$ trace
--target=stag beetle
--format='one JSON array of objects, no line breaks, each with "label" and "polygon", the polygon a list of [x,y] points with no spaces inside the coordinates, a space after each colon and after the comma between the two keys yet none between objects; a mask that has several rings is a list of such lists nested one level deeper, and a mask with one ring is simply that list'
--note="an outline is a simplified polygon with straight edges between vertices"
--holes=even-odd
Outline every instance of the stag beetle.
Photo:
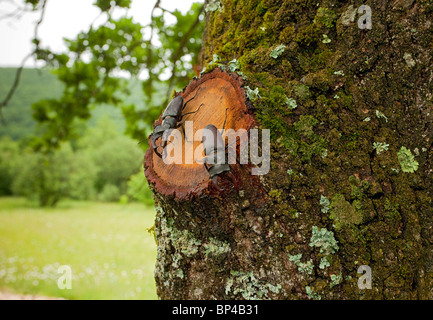
[{"label": "stag beetle", "polygon": [[[198,112],[203,104],[200,105],[196,111],[186,113],[182,114],[182,112],[190,101],[196,98],[198,91],[202,88],[198,88],[194,96],[185,103],[183,97],[179,95],[172,100],[168,105],[165,110],[162,116],[162,121],[161,125],[157,125],[154,129],[151,140],[153,149],[157,155],[162,158],[164,154],[157,151],[160,146],[164,151],[166,146],[170,135],[172,130],[176,128],[180,125],[185,136],[185,131],[183,125],[179,123],[184,116]],[[163,143],[159,146],[156,145],[156,141],[160,138],[162,138]]]},{"label": "stag beetle", "polygon": [[[203,131],[202,142],[204,150],[205,157],[203,160],[205,167],[209,174],[213,185],[219,192],[225,191],[218,185],[217,178],[220,174],[225,173],[231,179],[233,183],[235,188],[238,189],[239,185],[237,178],[233,174],[229,165],[226,160],[226,150],[229,146],[225,147],[225,143],[222,135],[226,123],[227,115],[227,108],[226,111],[226,118],[224,122],[223,128],[220,133],[215,126],[211,124],[206,126]],[[214,161],[210,161],[211,158]]]}]

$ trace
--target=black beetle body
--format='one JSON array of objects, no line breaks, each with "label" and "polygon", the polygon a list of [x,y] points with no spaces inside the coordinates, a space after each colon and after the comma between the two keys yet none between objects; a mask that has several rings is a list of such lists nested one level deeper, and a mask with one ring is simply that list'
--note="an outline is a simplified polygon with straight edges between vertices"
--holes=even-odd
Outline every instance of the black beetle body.
[{"label": "black beetle body", "polygon": [[[238,182],[233,174],[226,158],[226,149],[223,137],[222,135],[214,125],[207,125],[203,131],[202,142],[204,150],[205,155],[204,162],[205,167],[209,174],[211,180],[216,189],[220,192],[224,192],[224,189],[220,188],[217,182],[217,177],[224,173],[232,180],[234,185],[237,190],[238,188]],[[223,128],[222,132],[225,130]]]},{"label": "black beetle body", "polygon": [[[158,147],[155,142],[160,138],[162,138],[163,142],[161,146],[164,150],[167,144],[171,131],[179,126],[179,123],[185,115],[194,113],[199,111],[202,105],[201,104],[196,111],[183,114],[182,113],[188,103],[195,98],[200,88],[198,88],[194,97],[189,100],[185,103],[183,97],[179,95],[171,100],[171,101],[166,108],[162,116],[162,121],[161,125],[157,125],[154,129],[151,140],[153,149],[158,156],[162,158],[162,153],[157,152]],[[183,125],[181,125],[183,132]]]}]

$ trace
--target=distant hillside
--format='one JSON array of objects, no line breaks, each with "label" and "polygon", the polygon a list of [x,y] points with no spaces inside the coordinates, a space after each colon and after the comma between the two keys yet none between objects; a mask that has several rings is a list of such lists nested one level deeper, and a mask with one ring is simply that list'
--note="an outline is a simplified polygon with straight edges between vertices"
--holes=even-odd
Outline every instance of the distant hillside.
[{"label": "distant hillside", "polygon": [[[61,83],[57,81],[55,77],[48,70],[42,70],[39,72],[35,69],[24,69],[21,76],[20,84],[8,106],[3,109],[3,116],[6,122],[6,126],[0,123],[0,136],[4,135],[8,135],[16,140],[30,135],[33,131],[36,124],[31,115],[31,104],[42,99],[59,97],[61,93],[62,89]],[[3,100],[6,96],[14,80],[16,68],[0,68],[0,99]]]},{"label": "distant hillside", "polygon": [[[31,105],[41,99],[56,98],[61,96],[63,88],[62,84],[57,79],[48,69],[24,69],[21,76],[20,84],[8,106],[2,111],[7,125],[0,124],[0,137],[4,135],[10,136],[12,139],[17,140],[33,135],[36,124],[32,117],[32,112]],[[98,119],[107,115],[116,122],[120,130],[124,131],[125,123],[122,114],[120,110],[111,106],[101,106],[94,109],[92,113],[92,117],[87,124],[94,126]],[[16,68],[0,68],[0,100],[2,101],[7,94],[14,80]],[[127,98],[128,103],[134,103],[138,106],[143,104],[143,95],[140,81],[135,80],[131,80],[130,90],[132,95]]]}]

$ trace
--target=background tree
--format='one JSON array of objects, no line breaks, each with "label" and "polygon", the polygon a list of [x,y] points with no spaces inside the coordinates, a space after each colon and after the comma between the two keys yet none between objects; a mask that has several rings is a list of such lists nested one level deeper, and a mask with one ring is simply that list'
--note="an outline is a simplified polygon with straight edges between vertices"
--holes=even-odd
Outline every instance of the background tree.
[{"label": "background tree", "polygon": [[[139,141],[147,137],[151,131],[153,122],[170,98],[172,90],[183,88],[196,73],[198,65],[198,54],[202,39],[204,17],[202,3],[194,4],[190,10],[184,14],[177,10],[167,10],[161,6],[161,1],[156,1],[152,11],[143,14],[151,15],[151,21],[147,26],[134,22],[129,13],[130,1],[95,1],[94,5],[100,9],[100,14],[88,30],[82,32],[74,39],[65,40],[67,47],[66,52],[54,52],[44,47],[44,42],[39,36],[39,28],[44,22],[45,12],[51,3],[47,0],[26,0],[14,2],[17,8],[0,19],[18,19],[27,12],[37,12],[41,15],[35,25],[33,50],[24,60],[22,66],[16,70],[2,70],[0,112],[7,107],[7,117],[1,118],[6,125],[0,129],[0,135],[7,135],[17,139],[25,139],[19,143],[29,146],[41,156],[29,151],[26,159],[36,166],[44,164],[47,171],[38,172],[40,177],[64,169],[69,175],[64,192],[56,192],[55,200],[41,200],[42,193],[54,191],[49,189],[60,176],[51,177],[50,183],[38,185],[25,183],[25,175],[31,173],[17,164],[1,166],[5,175],[3,193],[11,193],[12,166],[17,169],[14,193],[40,199],[40,204],[53,205],[64,197],[83,200],[97,198],[108,201],[116,201],[127,192],[127,181],[137,172],[143,157],[137,143],[119,134],[117,129],[105,123],[106,127],[98,126],[85,134],[91,116],[99,113],[94,108],[106,110],[109,105],[121,110],[125,124],[123,128],[129,136]],[[24,70],[24,64],[31,56],[47,65],[39,78],[36,70]],[[69,162],[61,168],[53,168],[59,153],[71,146],[73,152],[63,160]],[[24,115],[32,102],[32,120]],[[165,22],[168,16],[175,17],[175,24]],[[46,70],[50,71],[58,78],[56,82]],[[143,93],[137,94],[136,84]],[[146,186],[143,175],[140,184]],[[69,146],[64,147],[65,142],[70,142]],[[140,146],[146,148],[146,142]]]},{"label": "background tree", "polygon": [[[40,130],[33,140],[33,149],[48,153],[59,147],[60,143],[77,137],[77,120],[88,120],[93,107],[103,104],[114,105],[122,109],[127,125],[127,134],[141,141],[151,129],[151,124],[169,99],[173,88],[181,89],[195,75],[194,66],[198,65],[198,53],[201,46],[201,37],[203,33],[203,5],[199,3],[193,5],[191,9],[184,15],[178,10],[170,11],[161,7],[161,1],[157,1],[151,13],[151,24],[144,26],[135,22],[127,15],[131,0],[112,1],[108,0],[98,0],[93,4],[101,10],[99,19],[106,19],[103,23],[97,26],[91,25],[89,30],[79,34],[76,39],[67,39],[67,52],[58,53],[42,47],[42,42],[38,34],[38,28],[42,24],[46,8],[50,5],[48,0],[25,0],[18,13],[10,13],[12,17],[20,12],[32,10],[40,12],[40,18],[36,24],[33,42],[34,50],[28,55],[45,62],[53,70],[64,87],[61,97],[43,100],[33,105],[33,117],[40,125]],[[148,74],[143,83],[143,90],[147,99],[139,105],[128,103],[127,95],[130,93],[126,79],[118,76],[136,77],[144,71]],[[19,68],[16,74],[14,83],[5,98],[0,104],[0,110],[8,105],[18,86],[23,68]],[[169,24],[164,21],[167,14],[176,18],[176,24]],[[114,10],[123,10],[123,14],[118,18],[113,17]]]}]

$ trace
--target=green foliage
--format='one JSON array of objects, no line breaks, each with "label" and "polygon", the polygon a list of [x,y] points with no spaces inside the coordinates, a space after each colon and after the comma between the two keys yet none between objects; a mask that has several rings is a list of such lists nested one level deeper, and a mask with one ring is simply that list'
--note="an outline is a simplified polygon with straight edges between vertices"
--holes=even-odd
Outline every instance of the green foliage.
[{"label": "green foliage", "polygon": [[103,187],[102,191],[100,192],[98,197],[99,199],[100,200],[104,202],[117,202],[120,198],[120,191],[118,186],[111,184],[105,184]]},{"label": "green foliage", "polygon": [[14,194],[28,197],[30,199],[38,201],[40,206],[55,206],[59,200],[68,195],[68,187],[69,177],[71,170],[71,161],[73,157],[73,152],[69,144],[65,144],[55,153],[51,153],[46,155],[30,152],[21,157],[19,164],[19,168],[13,182],[12,187]]},{"label": "green foliage", "polygon": [[126,182],[132,174],[136,173],[139,169],[143,160],[143,156],[142,152],[135,142],[125,137],[118,137],[115,139],[106,141],[102,146],[94,150],[90,151],[92,159],[98,165],[99,169],[95,184],[98,191],[102,190],[105,185],[110,184],[118,186],[120,189],[121,193],[126,192]]},{"label": "green foliage", "polygon": [[154,206],[154,201],[152,197],[152,193],[149,187],[146,179],[143,172],[141,171],[130,177],[127,183],[127,195],[131,198],[138,201],[150,206]]},{"label": "green foliage", "polygon": [[98,168],[97,164],[93,162],[88,152],[82,151],[81,150],[74,153],[69,163],[70,169],[68,185],[68,192],[67,196],[73,199],[78,200],[92,200],[96,198],[96,194],[95,181],[98,173],[100,169]]},{"label": "green foliage", "polygon": [[[23,150],[19,148],[18,143],[6,138],[0,139],[0,174],[2,178],[0,185],[2,192],[7,194],[11,192],[16,195],[26,196],[30,199],[37,200],[41,206],[55,206],[60,199],[67,198],[79,200],[89,200],[98,199],[102,201],[118,201],[121,195],[127,192],[127,183],[131,176],[137,174],[134,178],[145,182],[144,174],[140,169],[142,165],[143,153],[135,141],[125,136],[121,135],[114,122],[107,118],[102,118],[94,128],[88,128],[84,136],[75,142],[75,149],[71,143],[63,143],[61,149],[45,154],[35,152],[27,148]],[[136,186],[134,192],[143,202],[151,203],[151,193],[146,183],[142,183],[140,187]]]},{"label": "green foliage", "polygon": [[398,160],[400,164],[402,171],[408,173],[414,173],[418,168],[419,164],[415,159],[413,155],[410,150],[403,146],[402,146],[398,153],[397,154]]},{"label": "green foliage", "polygon": [[[2,113],[6,124],[0,124],[0,136],[7,135],[16,140],[24,138],[28,138],[33,135],[36,127],[36,121],[32,118],[32,114],[30,106],[34,103],[42,99],[56,98],[60,96],[62,85],[48,70],[24,69],[21,75],[20,85],[18,87],[7,108],[3,108]],[[12,84],[16,68],[0,68],[0,99],[6,96]]]},{"label": "green foliage", "polygon": [[0,140],[0,196],[12,194],[12,188],[11,188],[14,175],[16,174],[15,165],[19,158],[20,154],[19,146],[17,142],[12,141],[9,137],[2,137]]},{"label": "green foliage", "polygon": [[107,11],[113,7],[116,6],[124,8],[129,8],[130,4],[131,4],[131,0],[114,0],[116,1],[110,0],[96,0],[94,4],[96,6],[100,8],[102,12],[103,11]]},{"label": "green foliage", "polygon": [[[37,58],[43,60],[55,69],[55,73],[64,87],[62,95],[58,98],[45,99],[33,105],[33,118],[43,126],[39,136],[33,140],[33,147],[37,150],[48,152],[59,147],[62,141],[69,140],[76,137],[75,125],[77,121],[90,119],[92,106],[108,104],[121,108],[127,123],[127,134],[141,140],[151,129],[151,125],[168,100],[168,93],[164,100],[155,102],[154,95],[164,82],[169,93],[174,88],[183,88],[194,75],[193,66],[197,64],[203,29],[202,4],[194,3],[191,10],[184,14],[177,10],[169,13],[162,10],[160,16],[153,16],[150,26],[144,26],[134,21],[126,14],[116,19],[109,13],[116,7],[129,8],[131,0],[96,0],[95,4],[105,15],[106,21],[97,27],[91,26],[88,31],[80,33],[77,38],[66,40],[67,49],[65,53],[57,54],[45,49],[36,50]],[[142,86],[146,99],[146,108],[127,103],[125,96],[129,94],[128,81],[118,77],[119,72],[135,78],[145,70],[149,73]],[[176,23],[170,25],[166,21],[165,14],[172,14],[176,19]],[[151,38],[147,40],[143,38],[143,28],[150,30]],[[171,69],[170,79],[164,81],[160,79]],[[155,41],[156,36],[159,41]]]},{"label": "green foliage", "polygon": [[[22,71],[20,83],[7,108],[2,109],[2,113],[5,120],[5,124],[0,124],[0,136],[6,135],[11,137],[14,141],[23,139],[27,141],[35,134],[37,135],[40,130],[37,126],[37,122],[32,116],[32,110],[31,105],[43,99],[56,99],[60,97],[64,86],[48,68],[42,69],[25,69]],[[121,110],[108,104],[104,104],[91,110],[91,119],[79,122],[74,128],[78,136],[81,131],[83,126],[95,126],[98,120],[105,116],[109,116],[120,130],[124,131],[126,127],[126,123]],[[142,104],[144,97],[142,90],[141,80],[131,79],[127,82],[129,95],[124,94],[120,95],[125,103],[138,105]],[[14,75],[17,69],[15,68],[0,68],[0,97],[5,96],[12,85]],[[155,101],[161,101],[162,97],[155,96]],[[159,90],[164,91],[166,87],[159,87]]]},{"label": "green foliage", "polygon": [[[77,143],[79,148],[98,168],[95,180],[95,186],[97,193],[102,192],[106,185],[111,185],[119,187],[119,194],[117,198],[122,194],[126,193],[126,184],[130,176],[138,172],[142,165],[143,157],[143,152],[135,141],[119,133],[114,122],[107,118],[101,118],[95,128],[89,128],[81,139]],[[109,196],[105,201],[110,198]]]}]

